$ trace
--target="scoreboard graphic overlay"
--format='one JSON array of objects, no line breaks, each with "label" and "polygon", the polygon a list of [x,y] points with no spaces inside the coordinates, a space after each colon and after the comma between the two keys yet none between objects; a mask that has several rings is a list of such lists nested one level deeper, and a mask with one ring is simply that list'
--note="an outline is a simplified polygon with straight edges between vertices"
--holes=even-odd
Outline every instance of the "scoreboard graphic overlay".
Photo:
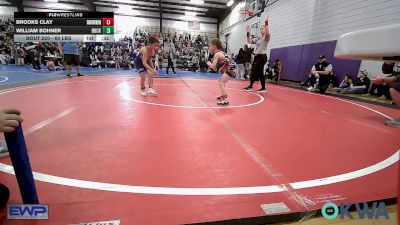
[{"label": "scoreboard graphic overlay", "polygon": [[15,24],[14,35],[14,41],[17,42],[114,42],[114,16],[113,12],[14,12],[14,19]]}]

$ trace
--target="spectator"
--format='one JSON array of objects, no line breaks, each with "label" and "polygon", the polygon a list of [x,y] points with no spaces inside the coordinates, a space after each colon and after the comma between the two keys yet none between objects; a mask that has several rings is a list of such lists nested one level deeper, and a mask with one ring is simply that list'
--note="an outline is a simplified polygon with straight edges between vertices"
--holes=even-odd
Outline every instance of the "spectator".
[{"label": "spectator", "polygon": [[97,67],[97,65],[100,69],[100,62],[97,57],[94,51],[92,53],[91,51],[90,57],[89,55],[91,61],[90,65],[93,67]]},{"label": "spectator", "polygon": [[249,78],[249,76],[251,68],[251,62],[253,49],[248,47],[247,45],[244,45],[243,52],[244,50],[244,54],[243,58],[245,69],[245,73],[244,78],[247,79]]},{"label": "spectator", "polygon": [[346,89],[342,89],[341,92],[341,93],[346,94],[364,94],[368,93],[368,90],[370,86],[371,82],[369,78],[366,76],[368,76],[368,72],[365,70],[360,71],[360,72],[359,76],[354,83],[355,84],[350,85],[350,87]]},{"label": "spectator", "polygon": [[17,60],[16,64],[22,66],[24,66],[25,65],[24,60],[25,54],[24,49],[19,46],[17,48]]},{"label": "spectator", "polygon": [[39,71],[41,69],[40,64],[41,54],[39,46],[36,46],[34,51],[32,65],[33,65],[33,69],[37,71]]},{"label": "spectator", "polygon": [[327,62],[325,55],[321,55],[318,59],[318,63],[313,66],[310,73],[307,81],[302,83],[302,85],[310,85],[310,87],[306,89],[309,91],[316,92],[325,93],[327,89],[331,82],[332,66],[331,64]]},{"label": "spectator", "polygon": [[98,52],[97,54],[97,58],[99,61],[99,66],[102,67],[106,67],[107,69],[107,65],[105,61],[106,61],[106,58],[103,52]]},{"label": "spectator", "polygon": [[245,53],[243,49],[244,48],[240,48],[239,52],[236,58],[237,68],[237,70],[236,79],[240,80],[244,80],[245,78],[245,63],[244,59],[245,57]]},{"label": "spectator", "polygon": [[158,54],[155,54],[154,64],[155,70],[159,70],[160,69],[159,64],[159,58]]},{"label": "spectator", "polygon": [[114,54],[115,68],[118,70],[120,70],[121,66],[120,67],[121,61],[121,56],[119,50],[117,50]]},{"label": "spectator", "polygon": [[7,64],[7,57],[5,51],[2,51],[0,55],[0,64]]},{"label": "spectator", "polygon": [[161,71],[163,68],[163,62],[164,58],[163,54],[163,50],[161,47],[159,54],[158,53],[159,68]]},{"label": "spectator", "polygon": [[[382,68],[383,73],[387,74],[391,73],[393,75],[389,77],[374,77],[373,80],[374,84],[379,85],[386,84],[391,85],[390,91],[391,97],[392,98],[394,103],[398,106],[400,106],[400,63],[386,62],[385,62]],[[395,127],[400,128],[400,118],[398,119],[391,120],[386,122],[387,125]]]},{"label": "spectator", "polygon": [[379,85],[373,83],[368,93],[362,95],[367,97],[370,96],[378,96],[377,100],[386,100],[391,99],[390,92],[390,85],[383,84]]},{"label": "spectator", "polygon": [[334,88],[335,91],[339,93],[340,91],[341,93],[341,90],[350,88],[353,83],[351,76],[348,74],[347,73],[338,88]]},{"label": "spectator", "polygon": [[277,85],[280,82],[281,76],[283,69],[283,65],[280,59],[276,59],[273,67],[273,76],[272,81],[276,83]]},{"label": "spectator", "polygon": [[199,67],[199,65],[198,65],[200,60],[199,59],[198,55],[196,53],[192,58],[191,66],[191,70],[194,72],[196,72]]},{"label": "spectator", "polygon": [[135,49],[136,50],[132,50],[129,55],[130,64],[132,68],[135,68],[135,63],[134,63],[136,59],[137,54],[137,50]]},{"label": "spectator", "polygon": [[10,64],[16,64],[17,58],[17,53],[15,45],[11,42],[10,46],[9,47],[10,51],[10,55],[11,57],[9,63]]},{"label": "spectator", "polygon": [[47,67],[49,71],[56,71],[61,70],[61,67],[55,65],[54,61],[51,59],[50,58],[47,62]]},{"label": "spectator", "polygon": [[167,68],[166,73],[169,74],[169,68],[172,68],[172,70],[175,76],[176,74],[174,67],[174,61],[175,57],[173,51],[174,50],[170,50],[168,54],[168,64]]},{"label": "spectator", "polygon": [[[390,85],[384,84],[376,85],[378,84],[373,83],[370,89],[369,93],[363,95],[366,96],[379,96],[378,99],[379,100],[384,100],[391,99],[390,90]],[[390,72],[390,75],[374,76],[375,77],[390,77],[395,76],[391,73],[393,72]],[[385,65],[386,64],[382,65],[385,66]]]},{"label": "spectator", "polygon": [[207,71],[208,67],[206,63],[206,61],[204,57],[203,56],[200,60],[199,64],[200,70],[201,73],[205,73]]}]

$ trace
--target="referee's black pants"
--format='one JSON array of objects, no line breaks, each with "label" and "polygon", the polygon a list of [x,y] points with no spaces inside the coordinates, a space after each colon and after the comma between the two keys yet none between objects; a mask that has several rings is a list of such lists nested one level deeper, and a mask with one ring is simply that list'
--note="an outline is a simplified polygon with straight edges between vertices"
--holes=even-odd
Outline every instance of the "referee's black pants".
[{"label": "referee's black pants", "polygon": [[176,74],[174,67],[173,61],[168,60],[168,65],[166,71],[167,75],[169,72],[169,68],[172,68],[173,73]]},{"label": "referee's black pants", "polygon": [[260,54],[255,56],[254,61],[252,65],[252,68],[250,78],[250,83],[249,87],[252,88],[255,81],[256,81],[260,80],[262,88],[263,89],[265,89],[265,82],[264,71],[264,67],[267,61],[267,55],[263,54]]}]

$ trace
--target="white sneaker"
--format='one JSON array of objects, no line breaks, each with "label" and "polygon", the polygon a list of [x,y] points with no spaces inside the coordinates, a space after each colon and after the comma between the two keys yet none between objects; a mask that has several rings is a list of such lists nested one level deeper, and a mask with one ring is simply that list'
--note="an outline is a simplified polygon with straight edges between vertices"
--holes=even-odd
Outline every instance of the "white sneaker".
[{"label": "white sneaker", "polygon": [[386,124],[387,125],[394,127],[400,128],[400,119],[395,119],[393,120],[387,121]]},{"label": "white sneaker", "polygon": [[2,141],[0,141],[0,157],[8,156],[9,154],[9,153],[6,143]]},{"label": "white sneaker", "polygon": [[219,105],[225,105],[229,104],[229,100],[228,99],[224,99],[216,103]]},{"label": "white sneaker", "polygon": [[307,88],[307,91],[311,92],[314,91],[314,88],[311,86]]},{"label": "white sneaker", "polygon": [[378,100],[387,100],[387,97],[385,95],[381,95],[383,96],[378,97]]},{"label": "white sneaker", "polygon": [[155,96],[159,95],[158,94],[153,88],[149,88],[148,93],[149,94]]},{"label": "white sneaker", "polygon": [[141,96],[145,96],[143,97],[147,96],[147,94],[144,88],[142,91],[141,89]]}]

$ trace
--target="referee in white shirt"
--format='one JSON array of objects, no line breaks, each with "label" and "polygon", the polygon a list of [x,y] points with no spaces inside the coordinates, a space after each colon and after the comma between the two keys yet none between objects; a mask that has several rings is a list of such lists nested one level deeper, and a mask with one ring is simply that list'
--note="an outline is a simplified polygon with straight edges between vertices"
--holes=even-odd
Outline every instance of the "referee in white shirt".
[{"label": "referee in white shirt", "polygon": [[261,93],[266,92],[264,72],[264,67],[267,61],[266,49],[270,39],[270,35],[268,25],[268,20],[266,20],[264,25],[260,27],[261,38],[256,39],[251,37],[250,34],[250,29],[251,28],[247,27],[247,39],[248,43],[253,44],[257,45],[256,46],[254,53],[255,56],[253,62],[252,69],[250,77],[250,85],[244,89],[247,91],[252,91],[253,89],[253,85],[255,81],[260,80],[262,86],[260,90],[257,91]]}]

